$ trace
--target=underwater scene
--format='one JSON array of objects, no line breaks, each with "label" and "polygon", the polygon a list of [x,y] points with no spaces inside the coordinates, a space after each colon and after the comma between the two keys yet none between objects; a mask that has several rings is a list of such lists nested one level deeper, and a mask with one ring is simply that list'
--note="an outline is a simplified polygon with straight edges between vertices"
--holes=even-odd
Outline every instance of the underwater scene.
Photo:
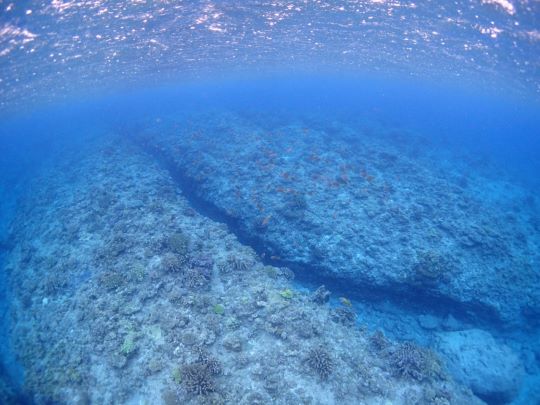
[{"label": "underwater scene", "polygon": [[536,0],[291,0],[121,0],[0,0],[0,404],[141,404],[468,405],[540,405],[540,2]]}]

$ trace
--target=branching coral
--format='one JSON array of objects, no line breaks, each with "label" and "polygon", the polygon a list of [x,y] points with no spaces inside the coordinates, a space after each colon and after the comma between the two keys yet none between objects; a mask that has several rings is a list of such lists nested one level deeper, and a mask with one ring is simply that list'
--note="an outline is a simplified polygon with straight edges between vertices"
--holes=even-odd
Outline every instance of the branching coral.
[{"label": "branching coral", "polygon": [[448,275],[452,270],[451,266],[448,260],[436,252],[430,251],[420,254],[418,262],[413,266],[414,274],[414,281],[426,284],[435,284],[446,279]]},{"label": "branching coral", "polygon": [[213,371],[207,364],[199,363],[193,363],[195,364],[186,365],[182,371],[182,382],[186,390],[190,393],[197,395],[207,395],[215,391],[215,380]]},{"label": "branching coral", "polygon": [[166,242],[166,247],[171,251],[178,255],[182,256],[186,256],[188,254],[189,246],[189,240],[187,236],[180,232],[170,235]]},{"label": "branching coral", "polygon": [[113,271],[104,271],[99,277],[98,281],[101,286],[108,290],[113,290],[118,288],[122,286],[125,282],[125,277],[121,273]]},{"label": "branching coral", "polygon": [[384,334],[381,330],[377,330],[373,335],[371,335],[369,339],[372,346],[378,351],[382,351],[388,348],[390,344],[390,343]]},{"label": "branching coral", "polygon": [[184,276],[184,284],[191,288],[202,287],[206,285],[210,282],[211,278],[211,270],[207,268],[195,267],[196,268],[191,268],[185,271]]},{"label": "branching coral", "polygon": [[421,348],[410,342],[406,342],[399,345],[389,352],[390,361],[397,373],[403,376],[412,378],[419,381],[431,378],[440,373],[441,369],[440,363],[436,356],[431,352],[425,349]]},{"label": "branching coral", "polygon": [[164,247],[168,252],[163,255],[162,262],[163,269],[168,272],[179,272],[189,260],[189,240],[183,233],[175,233],[165,240]]},{"label": "branching coral", "polygon": [[57,294],[63,290],[68,284],[64,274],[52,273],[45,279],[44,288],[45,293],[49,295]]},{"label": "branching coral", "polygon": [[191,258],[184,267],[183,280],[185,285],[191,288],[200,287],[207,285],[210,281],[212,277],[213,263],[212,258],[207,256],[202,255],[198,255]]},{"label": "branching coral", "polygon": [[165,271],[174,273],[175,272],[179,272],[182,270],[183,266],[187,260],[183,257],[172,253],[168,253],[163,256],[161,262],[162,266]]},{"label": "branching coral", "polygon": [[331,315],[333,322],[340,323],[347,326],[352,326],[355,324],[357,315],[351,308],[347,307],[340,307],[332,310]]},{"label": "branching coral", "polygon": [[207,369],[212,375],[216,376],[221,375],[223,371],[222,368],[221,362],[215,358],[211,356],[207,355],[201,355],[199,359],[199,363],[205,365]]},{"label": "branching coral", "polygon": [[334,362],[332,358],[328,352],[323,348],[319,346],[311,349],[308,354],[306,360],[307,364],[311,370],[318,374],[322,379],[326,379],[332,374],[334,367]]},{"label": "branching coral", "polygon": [[227,264],[230,269],[237,272],[247,271],[253,265],[251,262],[244,259],[236,256],[233,256],[228,259]]},{"label": "branching coral", "polygon": [[200,254],[196,254],[190,258],[189,263],[191,267],[200,267],[205,268],[212,269],[214,263],[213,259],[211,255]]}]

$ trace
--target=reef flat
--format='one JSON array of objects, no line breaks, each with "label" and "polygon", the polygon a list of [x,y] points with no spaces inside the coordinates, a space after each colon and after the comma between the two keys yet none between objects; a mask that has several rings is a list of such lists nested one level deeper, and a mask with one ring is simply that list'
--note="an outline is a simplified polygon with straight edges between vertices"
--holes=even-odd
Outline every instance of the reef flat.
[{"label": "reef flat", "polygon": [[[5,267],[9,277],[12,304],[9,330],[17,357],[25,371],[25,388],[35,403],[99,404],[138,403],[190,404],[388,404],[482,404],[468,389],[452,380],[435,352],[408,342],[397,342],[357,324],[353,304],[344,298],[338,306],[328,304],[330,293],[324,286],[307,292],[295,288],[291,269],[263,264],[252,248],[242,245],[226,226],[200,214],[186,199],[167,169],[126,138],[110,134],[80,147],[67,149],[35,178],[21,202],[10,232],[11,245]],[[274,225],[271,219],[265,226],[270,233]],[[302,214],[290,207],[292,217]]]},{"label": "reef flat", "polygon": [[417,302],[456,316],[505,328],[535,328],[540,318],[540,271],[540,212],[538,199],[529,192],[508,180],[501,171],[495,172],[463,156],[459,158],[412,132],[389,126],[382,127],[349,118],[345,123],[325,117],[282,115],[219,113],[163,117],[140,126],[136,132],[139,143],[166,164],[170,171],[179,175],[195,196],[229,221],[235,229],[272,263],[297,268],[306,276],[325,277],[355,290],[357,296]]}]

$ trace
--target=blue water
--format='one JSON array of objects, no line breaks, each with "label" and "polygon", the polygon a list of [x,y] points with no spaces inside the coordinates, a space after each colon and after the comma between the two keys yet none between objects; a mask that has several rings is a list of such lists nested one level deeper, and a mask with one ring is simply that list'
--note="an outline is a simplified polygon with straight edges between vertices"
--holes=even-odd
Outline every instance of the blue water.
[{"label": "blue water", "polygon": [[[58,1],[0,2],[0,356],[0,403],[325,403],[445,403],[540,404],[540,76],[540,3],[524,1],[391,2],[387,1],[217,2],[82,2]],[[449,382],[412,371],[394,358],[406,341],[440,355]],[[324,344],[335,360],[322,372],[301,354]],[[209,373],[213,357],[225,371],[202,376],[211,382],[190,385],[190,365]],[[323,283],[333,294],[314,310],[314,291]],[[168,239],[191,229],[187,252]],[[368,345],[379,330],[391,341],[385,350]],[[310,335],[309,322],[323,317],[325,327]],[[388,379],[386,391],[375,389],[377,378]],[[279,346],[288,360],[266,351]],[[259,315],[249,318],[245,308],[258,308]],[[327,382],[317,384],[313,372]]]}]

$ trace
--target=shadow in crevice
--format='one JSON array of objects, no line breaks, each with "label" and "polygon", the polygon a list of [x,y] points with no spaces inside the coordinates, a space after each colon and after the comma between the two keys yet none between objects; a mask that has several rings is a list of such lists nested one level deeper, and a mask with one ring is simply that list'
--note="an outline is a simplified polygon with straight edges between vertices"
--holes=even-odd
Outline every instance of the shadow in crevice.
[{"label": "shadow in crevice", "polygon": [[31,405],[34,403],[27,394],[23,393],[21,387],[19,383],[13,380],[0,361],[0,403],[7,405]]}]

